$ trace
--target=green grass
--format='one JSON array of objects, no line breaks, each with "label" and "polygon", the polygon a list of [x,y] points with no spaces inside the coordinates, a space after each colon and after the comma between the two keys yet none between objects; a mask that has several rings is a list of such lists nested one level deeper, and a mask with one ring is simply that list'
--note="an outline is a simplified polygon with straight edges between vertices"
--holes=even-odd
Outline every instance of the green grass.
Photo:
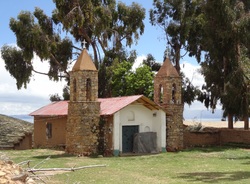
[{"label": "green grass", "polygon": [[39,149],[20,151],[1,151],[0,154],[6,154],[12,160],[17,163],[27,160],[31,160],[31,167],[47,158],[49,155],[51,158],[38,167],[44,168],[59,167],[76,167],[89,165],[104,164],[108,167],[91,168],[70,172],[66,172],[53,176],[46,180],[47,183],[109,183],[107,184],[118,183],[166,183],[170,184],[191,183],[238,183],[250,183],[250,150],[237,148],[219,147],[215,147],[213,148],[204,148],[187,150],[176,153],[164,153],[155,155],[120,157],[97,158],[77,157],[65,154],[61,151],[43,149]]}]

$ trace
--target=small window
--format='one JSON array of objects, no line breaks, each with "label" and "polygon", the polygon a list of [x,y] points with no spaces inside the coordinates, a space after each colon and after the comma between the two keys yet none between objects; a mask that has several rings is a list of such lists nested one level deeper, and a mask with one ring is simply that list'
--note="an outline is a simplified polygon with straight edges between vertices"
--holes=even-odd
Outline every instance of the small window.
[{"label": "small window", "polygon": [[86,82],[86,97],[87,101],[91,101],[91,80],[89,77]]},{"label": "small window", "polygon": [[176,86],[175,82],[172,86],[172,102],[175,103],[176,103]]},{"label": "small window", "polygon": [[76,79],[74,79],[73,82],[73,95],[72,93],[73,97],[73,101],[76,101],[76,94],[77,90]]},{"label": "small window", "polygon": [[53,138],[52,137],[52,123],[46,123],[46,135],[47,139]]},{"label": "small window", "polygon": [[159,102],[162,103],[163,103],[163,87],[160,83],[159,88]]}]

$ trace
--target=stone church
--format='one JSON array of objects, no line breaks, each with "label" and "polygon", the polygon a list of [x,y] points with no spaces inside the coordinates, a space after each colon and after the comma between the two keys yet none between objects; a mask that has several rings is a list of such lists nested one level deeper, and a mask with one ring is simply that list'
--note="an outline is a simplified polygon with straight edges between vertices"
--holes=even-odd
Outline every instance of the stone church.
[{"label": "stone church", "polygon": [[168,57],[156,75],[154,81],[154,102],[142,95],[108,98],[102,99],[98,98],[98,72],[86,49],[84,49],[75,64],[70,74],[70,101],[61,101],[52,103],[33,112],[29,115],[34,116],[34,147],[54,147],[64,145],[67,153],[87,155],[96,154],[113,155],[117,156],[126,153],[143,152],[152,153],[170,151],[175,151],[183,148],[183,106],[181,96],[181,78]]}]

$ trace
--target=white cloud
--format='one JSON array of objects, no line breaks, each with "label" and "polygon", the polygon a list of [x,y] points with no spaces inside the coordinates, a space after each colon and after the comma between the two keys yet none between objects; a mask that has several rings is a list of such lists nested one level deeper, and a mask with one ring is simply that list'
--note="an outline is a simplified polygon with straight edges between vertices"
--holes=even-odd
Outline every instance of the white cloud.
[{"label": "white cloud", "polygon": [[135,69],[139,67],[143,62],[144,59],[145,61],[146,57],[145,55],[140,55],[142,56],[138,56],[135,61],[135,62],[132,67],[132,70],[135,71]]},{"label": "white cloud", "polygon": [[[41,75],[37,74],[33,74],[30,82],[27,86],[27,90],[23,88],[19,90],[17,90],[15,78],[11,77],[8,71],[6,71],[5,66],[4,60],[0,56],[0,114],[14,115],[15,114],[28,114],[33,111],[51,102],[49,100],[49,95],[55,93],[62,94],[62,90],[66,82],[63,81],[59,82],[54,82],[49,80],[48,76]],[[38,71],[43,72],[48,72],[48,65],[45,61],[41,62],[41,60],[36,56],[33,61],[35,67]]]},{"label": "white cloud", "polygon": [[204,78],[199,72],[200,66],[198,65],[193,65],[189,63],[185,62],[184,61],[182,65],[181,63],[181,71],[186,75],[184,76],[188,77],[194,86],[197,86],[201,88],[204,83],[205,83]]},{"label": "white cloud", "polygon": [[[185,103],[184,110],[184,118],[187,119],[196,119],[200,121],[203,119],[220,119],[222,116],[222,108],[220,104],[217,104],[217,106],[213,113],[213,111],[211,109],[207,109],[204,105],[204,104],[199,101],[194,101],[190,106],[186,104]],[[184,61],[182,65],[181,63],[181,69],[185,76],[189,78],[192,83],[195,87],[199,87],[200,90],[202,86],[204,84],[205,84],[204,78],[199,72],[200,66],[198,65],[193,65],[189,63],[185,62]]]}]

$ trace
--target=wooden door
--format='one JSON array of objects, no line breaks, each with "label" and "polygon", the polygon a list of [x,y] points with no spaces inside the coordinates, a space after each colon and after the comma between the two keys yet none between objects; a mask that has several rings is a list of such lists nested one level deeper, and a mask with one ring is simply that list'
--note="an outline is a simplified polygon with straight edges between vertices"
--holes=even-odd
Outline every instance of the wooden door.
[{"label": "wooden door", "polygon": [[133,143],[134,135],[135,133],[139,133],[139,126],[137,125],[133,126],[122,126],[122,152],[124,153],[128,153],[133,151]]}]

